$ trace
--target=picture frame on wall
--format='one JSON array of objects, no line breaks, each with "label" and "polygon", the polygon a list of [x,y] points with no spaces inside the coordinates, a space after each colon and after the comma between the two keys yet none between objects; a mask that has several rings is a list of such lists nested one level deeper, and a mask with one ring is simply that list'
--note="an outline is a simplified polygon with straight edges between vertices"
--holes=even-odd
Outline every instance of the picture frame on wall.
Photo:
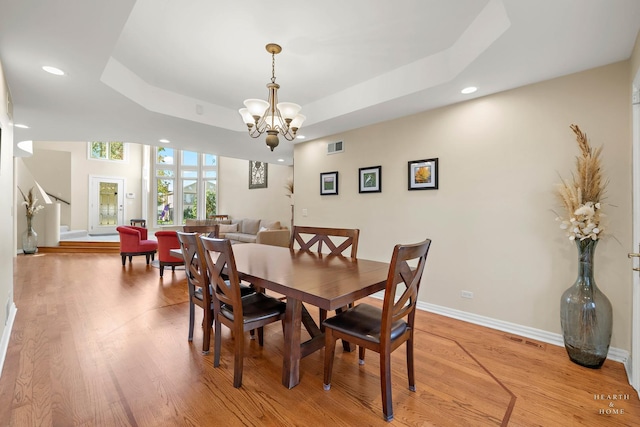
[{"label": "picture frame on wall", "polygon": [[267,188],[268,178],[268,164],[264,162],[258,161],[249,161],[249,189]]},{"label": "picture frame on wall", "polygon": [[359,168],[359,193],[368,193],[381,192],[381,166],[376,166],[372,167]]},{"label": "picture frame on wall", "polygon": [[410,161],[408,163],[408,190],[431,190],[438,189],[438,158],[433,158],[429,159],[425,159]]},{"label": "picture frame on wall", "polygon": [[330,172],[320,173],[320,195],[338,195],[338,171],[333,171],[335,172]]}]

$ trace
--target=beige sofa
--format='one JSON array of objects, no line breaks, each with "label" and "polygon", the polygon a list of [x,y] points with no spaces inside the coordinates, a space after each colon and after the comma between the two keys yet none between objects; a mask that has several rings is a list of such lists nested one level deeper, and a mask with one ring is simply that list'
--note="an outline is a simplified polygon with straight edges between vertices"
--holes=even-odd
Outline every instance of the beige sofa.
[{"label": "beige sofa", "polygon": [[267,244],[270,245],[288,247],[290,236],[290,231],[286,226],[282,227],[279,221],[273,221],[257,219],[243,219],[239,220],[233,220],[227,224],[223,221],[219,222],[218,237],[228,239],[234,242]]}]

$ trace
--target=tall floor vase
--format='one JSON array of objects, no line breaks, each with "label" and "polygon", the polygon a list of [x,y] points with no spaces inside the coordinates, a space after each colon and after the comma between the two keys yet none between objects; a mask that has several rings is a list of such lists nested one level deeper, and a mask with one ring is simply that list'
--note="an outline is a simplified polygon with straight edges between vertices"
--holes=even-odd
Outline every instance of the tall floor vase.
[{"label": "tall floor vase", "polygon": [[36,253],[37,249],[37,240],[38,236],[32,226],[32,218],[27,216],[27,230],[23,233],[22,238],[22,246],[24,254],[32,254]]},{"label": "tall floor vase", "polygon": [[565,348],[571,360],[580,365],[590,368],[600,368],[606,359],[610,343],[612,331],[612,306],[609,300],[598,288],[594,279],[594,255],[598,240],[585,239],[581,241],[576,241],[578,252],[578,276],[574,284],[563,293],[561,301],[561,321]]}]

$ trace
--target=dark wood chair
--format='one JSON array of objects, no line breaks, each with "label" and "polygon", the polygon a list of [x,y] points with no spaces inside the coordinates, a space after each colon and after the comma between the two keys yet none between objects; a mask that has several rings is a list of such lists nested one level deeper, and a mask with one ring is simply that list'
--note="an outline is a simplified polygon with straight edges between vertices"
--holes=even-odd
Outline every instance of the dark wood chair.
[{"label": "dark wood chair", "polygon": [[172,271],[176,271],[174,267],[184,265],[184,259],[175,257],[170,254],[170,249],[176,249],[181,247],[177,235],[177,231],[157,231],[155,234],[158,244],[158,251],[159,271],[160,277],[163,277],[164,269],[166,267],[171,267]]},{"label": "dark wood chair", "polygon": [[191,233],[206,234],[210,237],[219,237],[219,224],[210,224],[208,225],[183,225],[183,232],[187,233]]},{"label": "dark wood chair", "polygon": [[230,240],[200,237],[198,248],[198,257],[204,259],[212,292],[214,335],[214,366],[218,367],[220,362],[221,344],[221,324],[225,325],[231,329],[234,339],[234,387],[239,388],[242,383],[244,348],[244,332],[257,329],[259,346],[263,346],[263,327],[268,324],[284,320],[286,304],[277,299],[258,292],[242,297],[239,278]]},{"label": "dark wood chair", "polygon": [[[211,294],[211,289],[206,270],[201,263],[201,258],[198,257],[198,233],[191,233],[177,232],[177,234],[184,259],[189,295],[189,330],[188,339],[191,343],[193,337],[195,310],[196,305],[202,308],[204,312],[203,321],[203,346],[202,350],[203,354],[208,354],[210,349],[210,341],[211,327],[213,320],[213,306]],[[241,285],[241,292],[243,296],[251,294],[256,291],[251,287],[246,285]],[[209,290],[205,295],[204,291],[205,289]]]},{"label": "dark wood chair", "polygon": [[[384,300],[382,309],[363,303],[324,321],[325,335],[324,390],[329,390],[334,356],[337,338],[359,345],[359,363],[364,364],[365,350],[369,349],[380,354],[380,373],[383,411],[385,420],[390,421],[393,416],[390,360],[392,352],[406,341],[406,352],[409,390],[415,391],[413,346],[415,311],[419,289],[431,240],[428,239],[420,243],[395,246],[386,283]],[[409,261],[417,261],[417,266],[413,268],[409,266]],[[401,295],[397,295],[397,291],[401,291]]]},{"label": "dark wood chair", "polygon": [[[291,235],[289,248],[295,249],[297,244],[301,250],[323,253],[323,244],[326,249],[324,252],[330,254],[348,256],[355,259],[357,254],[359,235],[359,229],[331,228],[322,227],[294,226]],[[320,326],[327,316],[326,310],[320,309],[319,314]],[[346,342],[344,347],[346,351],[350,351],[348,344]],[[347,307],[336,310],[338,313],[349,307]],[[353,303],[348,306],[352,307]]]}]

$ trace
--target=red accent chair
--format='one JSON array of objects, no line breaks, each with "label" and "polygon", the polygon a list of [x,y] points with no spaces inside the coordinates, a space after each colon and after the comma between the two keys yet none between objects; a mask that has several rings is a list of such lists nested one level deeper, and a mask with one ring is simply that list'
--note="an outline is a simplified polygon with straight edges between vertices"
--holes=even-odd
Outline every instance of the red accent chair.
[{"label": "red accent chair", "polygon": [[158,244],[158,256],[160,272],[160,277],[163,277],[164,267],[171,267],[174,272],[176,266],[184,265],[184,259],[175,257],[170,254],[170,249],[180,249],[180,243],[178,239],[176,231],[157,231],[155,234]]},{"label": "red accent chair", "polygon": [[147,229],[145,228],[134,226],[120,226],[116,228],[120,236],[120,254],[122,258],[122,265],[126,265],[126,257],[129,257],[130,264],[133,256],[141,255],[145,255],[147,266],[151,260],[153,260],[159,244],[156,241],[147,239]]}]

